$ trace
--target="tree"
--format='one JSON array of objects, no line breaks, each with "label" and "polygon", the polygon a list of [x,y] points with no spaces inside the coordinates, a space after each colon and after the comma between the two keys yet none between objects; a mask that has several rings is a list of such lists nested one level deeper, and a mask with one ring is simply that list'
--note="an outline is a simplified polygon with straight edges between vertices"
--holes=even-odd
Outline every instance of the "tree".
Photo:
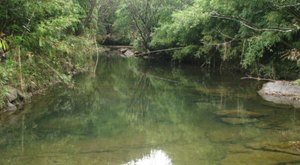
[{"label": "tree", "polygon": [[117,19],[114,25],[118,31],[124,31],[124,34],[132,34],[128,37],[134,40],[138,43],[137,47],[141,46],[143,50],[149,50],[150,46],[149,44],[151,40],[154,29],[158,26],[160,22],[163,22],[170,18],[171,13],[174,11],[184,7],[186,3],[190,3],[190,0],[175,0],[177,1],[167,0],[162,1],[158,0],[122,0],[120,4],[119,10],[117,10]]},{"label": "tree", "polygon": [[10,47],[7,60],[0,65],[1,74],[0,75],[0,81],[1,85],[11,84],[17,86],[19,80],[18,75],[22,75],[26,85],[32,81],[42,86],[56,79],[65,82],[70,82],[70,74],[74,69],[82,67],[88,58],[84,51],[90,52],[92,43],[87,33],[92,33],[87,30],[79,36],[76,32],[87,16],[83,5],[91,1],[85,0],[51,0],[47,1],[29,0],[2,0],[0,7],[0,32],[4,32],[7,36],[5,39]]},{"label": "tree", "polygon": [[[282,53],[291,49],[300,49],[298,40],[296,39],[299,34],[300,24],[299,20],[300,6],[298,2],[293,0],[287,1],[272,1],[264,0],[248,1],[244,0],[240,1],[232,0],[227,1],[215,0],[196,0],[193,4],[183,10],[173,13],[172,18],[172,22],[161,25],[155,32],[153,36],[152,45],[159,47],[162,45],[166,46],[184,46],[188,49],[183,49],[186,53],[178,58],[182,58],[186,55],[193,55],[197,57],[206,57],[206,62],[210,63],[215,56],[215,54],[219,54],[222,60],[239,60],[244,68],[254,67],[258,67],[261,63],[280,60]],[[193,44],[193,51],[187,51],[185,50],[190,49]],[[180,52],[175,54],[175,58],[179,54],[184,54]]]}]

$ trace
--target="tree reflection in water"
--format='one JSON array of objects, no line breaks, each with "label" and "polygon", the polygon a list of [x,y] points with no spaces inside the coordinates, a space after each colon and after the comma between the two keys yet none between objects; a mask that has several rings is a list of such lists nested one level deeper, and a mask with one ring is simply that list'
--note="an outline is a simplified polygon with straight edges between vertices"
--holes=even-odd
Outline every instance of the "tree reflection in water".
[{"label": "tree reflection in water", "polygon": [[[275,164],[275,158],[288,161],[299,160],[298,156],[279,153],[280,149],[274,148],[279,152],[265,152],[262,144],[268,144],[273,143],[271,147],[283,145],[289,147],[291,142],[296,145],[299,140],[300,112],[265,106],[256,93],[260,83],[240,80],[238,75],[211,73],[192,66],[175,67],[138,59],[122,59],[115,57],[100,57],[96,78],[89,74],[81,74],[76,77],[75,89],[66,89],[63,85],[48,90],[45,96],[34,97],[31,104],[26,106],[25,110],[6,119],[4,116],[0,116],[0,164],[4,164],[23,165],[25,159],[27,164],[35,165],[48,164],[120,164],[129,162],[125,165],[138,164],[163,164],[246,164],[251,161],[255,164]],[[265,114],[264,118],[255,119],[255,123],[248,123],[244,122],[246,118],[233,118],[229,124],[227,119],[215,115],[223,111],[230,112],[250,111],[256,113]],[[168,155],[173,156],[171,160]]]}]

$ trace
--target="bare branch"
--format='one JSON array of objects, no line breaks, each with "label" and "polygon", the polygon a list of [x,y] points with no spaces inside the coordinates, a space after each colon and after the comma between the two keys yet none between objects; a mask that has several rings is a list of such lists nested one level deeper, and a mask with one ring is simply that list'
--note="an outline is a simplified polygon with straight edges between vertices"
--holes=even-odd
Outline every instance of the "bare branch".
[{"label": "bare branch", "polygon": [[175,48],[171,48],[158,50],[146,52],[144,53],[136,54],[136,56],[141,56],[157,53],[164,52],[173,51],[181,49],[183,49],[183,47],[179,47]]},{"label": "bare branch", "polygon": [[243,77],[240,79],[245,80],[251,80],[264,81],[269,81],[274,82],[278,80],[264,78],[258,77],[246,76],[248,77]]},{"label": "bare branch", "polygon": [[275,4],[276,7],[281,8],[295,7],[300,6],[300,3],[296,3],[294,4],[287,4],[281,5]]}]

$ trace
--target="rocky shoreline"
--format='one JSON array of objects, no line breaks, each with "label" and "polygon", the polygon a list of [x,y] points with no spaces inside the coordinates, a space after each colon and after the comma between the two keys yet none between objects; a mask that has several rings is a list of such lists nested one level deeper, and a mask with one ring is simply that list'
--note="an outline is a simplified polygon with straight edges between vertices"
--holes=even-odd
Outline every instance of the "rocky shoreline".
[{"label": "rocky shoreline", "polygon": [[59,83],[58,81],[50,83],[45,87],[41,88],[39,88],[34,82],[30,82],[32,83],[28,85],[26,92],[24,92],[12,86],[6,86],[6,91],[4,99],[5,105],[0,109],[0,113],[13,113],[24,109],[25,105],[31,102],[31,100],[32,96],[41,94],[51,86],[52,86]]},{"label": "rocky shoreline", "polygon": [[[53,80],[55,81],[50,81],[50,82],[41,86],[38,86],[35,82],[31,82],[28,84],[26,84],[26,88],[23,92],[19,89],[10,85],[8,85],[4,87],[6,91],[4,96],[4,101],[5,105],[1,108],[0,109],[0,114],[7,113],[11,114],[18,111],[23,110],[26,104],[31,103],[31,98],[35,95],[41,95],[50,87],[58,84],[63,82],[60,80]],[[87,68],[83,68],[79,69],[79,68],[68,73],[72,77],[80,73],[88,71],[87,70]],[[68,88],[72,88],[74,84],[70,83],[71,84],[67,84]]]},{"label": "rocky shoreline", "polygon": [[29,100],[31,96],[29,94],[27,97],[24,93],[17,89],[13,87],[9,86],[7,88],[7,93],[5,95],[6,101],[6,105],[2,112],[14,112],[18,110],[23,109],[25,104],[26,100]]}]

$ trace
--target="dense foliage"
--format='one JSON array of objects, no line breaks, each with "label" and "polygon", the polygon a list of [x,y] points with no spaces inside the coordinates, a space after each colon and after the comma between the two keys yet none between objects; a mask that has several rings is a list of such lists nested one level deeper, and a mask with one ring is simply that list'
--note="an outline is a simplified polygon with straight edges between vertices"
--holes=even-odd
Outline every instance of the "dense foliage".
[{"label": "dense foliage", "polygon": [[97,7],[99,7],[99,1],[79,0],[51,0],[47,1],[25,0],[2,0],[0,7],[0,23],[1,41],[5,41],[0,46],[3,55],[5,48],[7,42],[10,47],[9,51],[5,53],[5,57],[1,55],[0,72],[0,82],[1,86],[0,93],[3,94],[5,90],[4,86],[8,84],[15,86],[25,91],[30,90],[30,85],[34,84],[41,88],[50,82],[61,81],[69,83],[72,72],[80,70],[84,67],[90,58],[89,54],[93,51],[94,38],[96,34],[97,14]]},{"label": "dense foliage", "polygon": [[256,0],[252,1],[242,0],[229,0],[225,1],[219,0],[49,0],[45,1],[31,0],[0,0],[0,92],[2,96],[5,90],[4,86],[9,84],[28,91],[31,83],[41,87],[50,82],[57,81],[70,82],[72,73],[85,67],[91,58],[95,43],[112,43],[107,41],[113,39],[122,44],[130,44],[141,51],[147,51],[170,48],[182,48],[167,52],[177,61],[181,61],[187,58],[200,61],[200,66],[218,67],[222,68],[224,63],[234,64],[239,69],[246,69],[251,74],[272,78],[288,78],[289,73],[294,77],[299,76],[300,72],[300,3],[296,0]]},{"label": "dense foliage", "polygon": [[[174,53],[174,58],[181,59],[189,54],[203,59],[210,65],[215,55],[219,56],[222,61],[239,61],[242,67],[246,68],[250,68],[258,74],[261,72],[268,73],[268,69],[279,62],[281,66],[276,66],[276,68],[281,68],[283,63],[287,62],[291,67],[289,69],[299,71],[299,57],[300,44],[299,40],[300,18],[300,5],[297,1],[291,0],[281,1],[277,0],[271,1],[267,0],[251,1],[243,1],[231,0],[227,1],[215,0],[196,0],[193,4],[186,9],[172,13],[172,21],[164,23],[155,31],[152,43],[153,47],[167,47],[182,46],[186,48]],[[295,62],[292,65],[284,59],[289,59],[298,62],[298,68]]]},{"label": "dense foliage", "polygon": [[186,5],[190,3],[190,0],[166,0],[162,1],[158,0],[124,0],[120,2],[119,7],[116,12],[116,19],[114,23],[115,32],[119,35],[129,38],[135,46],[146,50],[150,49],[149,44],[151,40],[154,29],[158,26],[160,22],[164,22],[170,19],[172,12],[178,10],[182,8]]},{"label": "dense foliage", "polygon": [[[214,67],[223,66],[222,63],[234,63],[237,69],[246,69],[252,74],[265,77],[274,78],[285,78],[299,76],[300,56],[300,44],[299,40],[300,18],[300,5],[297,1],[293,0],[282,1],[278,0],[271,1],[267,0],[260,1],[232,0],[227,1],[215,0],[166,0],[162,1],[154,0],[118,0],[114,6],[119,6],[113,8],[114,14],[110,13],[110,29],[109,34],[138,48],[145,51],[177,47],[182,47],[182,49],[167,53],[171,54],[174,60],[182,61],[188,58],[197,59],[201,62],[201,66],[209,66]],[[291,76],[282,76],[293,73]]]}]

